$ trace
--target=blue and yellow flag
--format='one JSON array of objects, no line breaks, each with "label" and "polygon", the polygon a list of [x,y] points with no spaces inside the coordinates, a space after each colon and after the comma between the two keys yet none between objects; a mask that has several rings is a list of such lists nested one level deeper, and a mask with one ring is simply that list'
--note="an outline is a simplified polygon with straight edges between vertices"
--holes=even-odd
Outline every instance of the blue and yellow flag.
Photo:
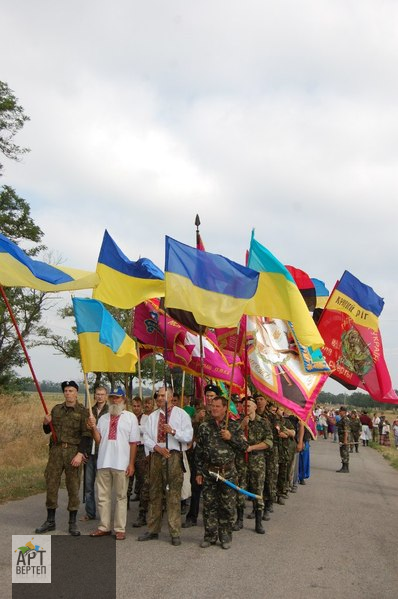
[{"label": "blue and yellow flag", "polygon": [[260,315],[292,322],[294,327],[296,336],[301,344],[315,349],[323,346],[324,342],[309,312],[306,304],[291,274],[283,264],[267,249],[255,240],[253,232],[251,241],[248,264],[252,268],[260,272],[257,292],[246,308],[246,314],[254,316]]},{"label": "blue and yellow flag", "polygon": [[91,299],[73,298],[73,304],[82,361],[83,372],[134,372],[138,359],[135,342],[129,337],[113,317],[99,301]]},{"label": "blue and yellow flag", "polygon": [[324,308],[328,300],[329,295],[329,291],[326,287],[324,282],[316,278],[310,278],[314,284],[316,295],[316,308]]},{"label": "blue and yellow flag", "polygon": [[45,292],[87,289],[95,287],[99,279],[96,273],[83,270],[69,268],[62,266],[53,266],[38,260],[34,260],[24,252],[13,242],[0,233],[0,284],[6,287],[21,287],[34,289]]},{"label": "blue and yellow flag", "polygon": [[233,327],[237,325],[249,301],[256,293],[258,282],[259,273],[219,255],[209,253],[186,245],[166,236],[166,247],[165,280],[166,286],[165,303],[167,307],[191,311],[199,324],[211,327]]},{"label": "blue and yellow flag", "polygon": [[100,281],[93,294],[93,298],[97,299],[107,304],[124,309],[129,309],[148,299],[163,297],[165,285],[163,272],[150,260],[146,258],[141,258],[135,262],[128,259],[116,244],[107,231],[105,231],[96,269],[99,277]]}]

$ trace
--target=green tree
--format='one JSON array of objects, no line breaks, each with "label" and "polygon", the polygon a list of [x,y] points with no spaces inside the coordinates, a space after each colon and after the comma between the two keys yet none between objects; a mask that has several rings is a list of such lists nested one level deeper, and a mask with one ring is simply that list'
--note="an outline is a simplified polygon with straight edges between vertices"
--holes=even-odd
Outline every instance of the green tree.
[{"label": "green tree", "polygon": [[[0,232],[15,242],[21,247],[21,243],[28,242],[30,247],[24,251],[33,256],[46,247],[40,244],[44,232],[33,221],[30,212],[30,206],[24,199],[19,197],[11,187],[4,186],[0,192]],[[47,294],[34,290],[15,288],[6,288],[5,292],[11,306],[22,336],[27,345],[31,336],[37,334],[39,324],[43,311],[51,307]],[[25,358],[17,336],[4,302],[0,302],[0,388],[7,389],[14,387],[16,378],[13,368],[24,364]]]},{"label": "green tree", "polygon": [[[23,108],[18,104],[18,100],[15,96],[13,92],[6,83],[0,81],[0,152],[9,159],[18,160],[20,156],[29,151],[29,149],[20,146],[14,143],[13,138],[29,119],[24,113]],[[0,162],[0,174],[3,166]]]}]

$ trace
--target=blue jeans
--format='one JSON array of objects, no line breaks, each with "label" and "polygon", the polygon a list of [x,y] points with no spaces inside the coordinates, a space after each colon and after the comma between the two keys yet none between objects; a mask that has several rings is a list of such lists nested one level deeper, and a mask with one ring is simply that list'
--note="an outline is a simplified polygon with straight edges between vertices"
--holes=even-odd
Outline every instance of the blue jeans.
[{"label": "blue jeans", "polygon": [[97,455],[90,455],[88,460],[85,466],[85,508],[87,516],[91,519],[94,519],[96,516],[96,511],[95,492],[94,488],[97,469]]}]

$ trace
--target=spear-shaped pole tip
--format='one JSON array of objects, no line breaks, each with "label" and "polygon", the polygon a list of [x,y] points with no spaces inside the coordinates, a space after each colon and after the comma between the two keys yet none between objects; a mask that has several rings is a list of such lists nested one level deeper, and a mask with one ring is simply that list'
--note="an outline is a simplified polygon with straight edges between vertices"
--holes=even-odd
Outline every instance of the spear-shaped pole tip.
[{"label": "spear-shaped pole tip", "polygon": [[198,227],[199,227],[201,223],[198,213],[195,218],[195,226]]}]

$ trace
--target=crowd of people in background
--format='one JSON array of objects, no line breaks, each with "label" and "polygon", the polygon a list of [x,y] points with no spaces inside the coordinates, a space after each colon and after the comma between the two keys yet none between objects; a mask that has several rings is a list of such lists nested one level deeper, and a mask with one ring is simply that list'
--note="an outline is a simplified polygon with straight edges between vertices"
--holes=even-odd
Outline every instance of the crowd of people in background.
[{"label": "crowd of people in background", "polygon": [[[375,412],[370,416],[367,410],[360,411],[353,409],[347,412],[349,420],[350,436],[349,441],[350,449],[350,453],[358,453],[360,444],[364,447],[368,446],[370,441],[376,444],[388,447],[394,446],[398,450],[398,417],[394,419],[391,423],[383,412],[379,413]],[[318,438],[329,439],[336,443],[338,442],[337,425],[341,417],[337,408],[325,408],[317,405],[314,410],[314,416]]]}]

